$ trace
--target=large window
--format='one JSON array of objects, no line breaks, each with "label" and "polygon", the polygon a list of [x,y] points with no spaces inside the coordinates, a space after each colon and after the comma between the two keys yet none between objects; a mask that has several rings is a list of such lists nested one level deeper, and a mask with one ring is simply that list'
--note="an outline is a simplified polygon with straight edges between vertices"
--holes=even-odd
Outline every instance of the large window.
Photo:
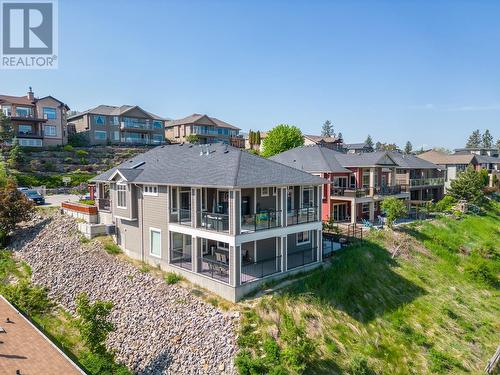
[{"label": "large window", "polygon": [[120,139],[120,131],[115,131],[113,132],[114,138],[115,141],[119,141]]},{"label": "large window", "polygon": [[100,115],[95,115],[93,116],[95,124],[100,125],[105,125],[105,123],[106,121],[104,116]]},{"label": "large window", "polygon": [[153,121],[153,128],[156,129],[163,129],[163,122],[158,120],[154,120],[156,121]]},{"label": "large window", "polygon": [[18,130],[19,134],[26,135],[31,135],[33,134],[33,130],[32,125],[25,125],[23,124],[18,126]]},{"label": "large window", "polygon": [[154,144],[155,143],[162,143],[164,141],[163,136],[162,134],[153,134],[152,139]]},{"label": "large window", "polygon": [[20,146],[29,147],[42,147],[42,140],[40,139],[19,139],[18,142]]},{"label": "large window", "polygon": [[116,126],[120,125],[119,124],[119,116],[111,116],[113,117],[109,117],[110,121],[110,124]]},{"label": "large window", "polygon": [[97,140],[106,140],[107,138],[107,132],[105,131],[95,131],[94,133],[96,141]]},{"label": "large window", "polygon": [[153,228],[150,228],[150,254],[156,257],[161,257],[161,230]]},{"label": "large window", "polygon": [[16,107],[16,115],[19,117],[28,117],[32,116],[32,109],[28,107]]},{"label": "large window", "polygon": [[303,187],[302,192],[302,207],[313,207],[314,205],[314,200],[313,187]]},{"label": "large window", "polygon": [[126,209],[127,207],[127,202],[126,191],[127,187],[125,184],[119,183],[117,185],[117,207],[119,208]]},{"label": "large window", "polygon": [[297,245],[301,245],[305,244],[310,243],[310,232],[308,231],[303,231],[305,232],[301,232],[297,233]]},{"label": "large window", "polygon": [[50,125],[45,125],[44,130],[44,135],[47,136],[56,136],[56,126]]},{"label": "large window", "polygon": [[43,115],[45,119],[50,119],[48,120],[56,119],[57,117],[56,109],[54,108],[47,107],[43,107]]}]

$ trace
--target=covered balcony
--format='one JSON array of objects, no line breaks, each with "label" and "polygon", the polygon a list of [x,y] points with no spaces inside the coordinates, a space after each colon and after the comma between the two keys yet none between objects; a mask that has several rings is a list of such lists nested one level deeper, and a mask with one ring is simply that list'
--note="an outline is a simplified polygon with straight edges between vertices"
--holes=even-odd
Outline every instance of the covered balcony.
[{"label": "covered balcony", "polygon": [[253,232],[280,227],[282,226],[282,208],[281,190],[274,187],[263,187],[259,188],[241,189],[241,233]]},{"label": "covered balcony", "polygon": [[256,241],[246,242],[241,245],[241,265],[240,284],[251,282],[282,271],[282,257],[281,238],[277,237],[270,238]]}]

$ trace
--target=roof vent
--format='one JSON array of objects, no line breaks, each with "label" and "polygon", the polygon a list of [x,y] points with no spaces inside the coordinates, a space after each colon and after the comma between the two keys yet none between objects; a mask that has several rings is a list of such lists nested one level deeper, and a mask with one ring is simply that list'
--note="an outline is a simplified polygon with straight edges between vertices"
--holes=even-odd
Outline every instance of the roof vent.
[{"label": "roof vent", "polygon": [[145,164],[145,161],[142,161],[136,164],[137,165],[132,166],[132,169],[135,169]]}]

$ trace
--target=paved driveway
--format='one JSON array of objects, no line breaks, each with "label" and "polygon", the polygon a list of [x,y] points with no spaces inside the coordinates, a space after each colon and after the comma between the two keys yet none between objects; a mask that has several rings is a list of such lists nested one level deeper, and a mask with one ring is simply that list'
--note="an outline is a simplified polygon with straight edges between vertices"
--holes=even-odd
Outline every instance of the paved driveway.
[{"label": "paved driveway", "polygon": [[47,195],[45,196],[45,200],[46,202],[45,207],[60,207],[61,203],[67,201],[74,202],[78,202],[81,196],[69,194],[56,194],[54,195]]}]

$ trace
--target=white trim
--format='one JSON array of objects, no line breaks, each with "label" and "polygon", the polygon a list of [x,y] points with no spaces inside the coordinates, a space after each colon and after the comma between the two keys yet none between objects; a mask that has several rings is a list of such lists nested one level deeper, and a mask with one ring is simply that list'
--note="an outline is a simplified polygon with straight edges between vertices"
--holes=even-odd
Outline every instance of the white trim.
[{"label": "white trim", "polygon": [[[116,201],[117,205],[116,207],[119,209],[127,209],[127,199],[128,185],[122,182],[117,182],[116,185],[116,197],[117,197]],[[125,191],[124,189],[125,195],[125,206],[120,206],[118,197],[119,191],[123,191],[122,190],[118,190],[118,186],[125,186]]]},{"label": "white trim", "polygon": [[[143,185],[143,193],[144,195],[153,196],[158,196],[158,185],[146,184],[148,185]],[[151,189],[151,191],[146,191],[149,189]]]},{"label": "white trim", "polygon": [[[162,233],[161,229],[152,227],[149,227],[149,255],[160,259],[162,258]],[[159,255],[152,253],[152,240],[151,242],[152,236],[152,232],[156,232],[159,233],[160,237],[160,255]]]},{"label": "white trim", "polygon": [[[311,231],[307,230],[308,231],[301,231],[296,233],[296,246],[300,246],[311,243]],[[307,241],[305,241],[299,242],[299,236],[298,236],[300,233],[305,234],[303,233],[308,233],[307,237],[308,237]]]},{"label": "white trim", "polygon": [[[270,193],[269,191],[270,187],[261,187],[260,190],[261,188],[261,192],[260,196],[263,197],[267,197],[271,194]],[[265,193],[264,194],[264,189],[267,189],[267,192]]]},{"label": "white trim", "polygon": [[138,219],[136,218],[132,218],[126,217],[115,215],[113,215],[115,219],[116,218],[128,221],[134,221]]},{"label": "white trim", "polygon": [[122,179],[126,181],[128,181],[119,170],[115,170],[112,175],[108,178],[108,181],[112,181],[116,175],[117,174],[119,174]]},{"label": "white trim", "polygon": [[312,186],[300,186],[300,201],[299,199],[300,204],[300,208],[302,208],[304,207],[303,196],[304,190],[310,190],[312,193],[312,200],[314,204],[314,186],[310,185]]}]

